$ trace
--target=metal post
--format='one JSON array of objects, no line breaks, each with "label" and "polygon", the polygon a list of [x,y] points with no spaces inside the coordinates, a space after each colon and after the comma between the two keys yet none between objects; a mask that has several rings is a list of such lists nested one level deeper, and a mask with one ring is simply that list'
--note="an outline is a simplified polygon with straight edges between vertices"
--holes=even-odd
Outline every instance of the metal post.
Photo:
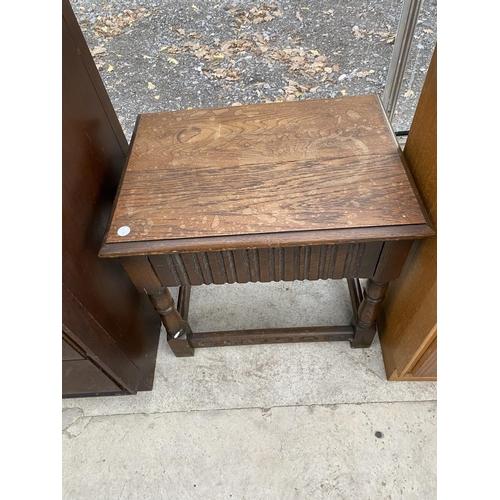
[{"label": "metal post", "polygon": [[393,53],[389,68],[387,81],[383,96],[383,104],[388,115],[390,121],[392,121],[396,106],[413,38],[422,0],[404,0],[403,6],[394,46]]}]

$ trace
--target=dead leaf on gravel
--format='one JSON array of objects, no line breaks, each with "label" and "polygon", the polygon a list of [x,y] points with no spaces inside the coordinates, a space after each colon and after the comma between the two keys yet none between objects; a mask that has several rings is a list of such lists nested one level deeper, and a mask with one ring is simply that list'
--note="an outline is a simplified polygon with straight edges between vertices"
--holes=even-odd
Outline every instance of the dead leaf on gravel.
[{"label": "dead leaf on gravel", "polygon": [[288,65],[288,73],[296,73],[313,78],[320,78],[320,81],[325,81],[333,71],[338,71],[338,65],[329,65],[325,56],[320,54],[317,50],[311,50],[307,51],[302,48],[287,48],[285,49],[274,49],[269,51],[264,57],[272,62],[276,61]]},{"label": "dead leaf on gravel", "polygon": [[260,34],[256,33],[250,35],[242,34],[236,39],[226,41],[221,44],[219,39],[220,51],[226,58],[239,57],[251,53],[255,57],[259,56],[268,51],[267,41]]},{"label": "dead leaf on gravel", "polygon": [[148,82],[147,85],[148,89],[152,90],[156,88],[156,86],[150,82]]},{"label": "dead leaf on gravel", "polygon": [[122,13],[115,15],[113,14],[105,17],[99,16],[95,25],[94,26],[94,32],[97,37],[109,40],[122,33],[126,28],[139,19],[143,17],[149,17],[153,11],[149,11],[144,8],[139,8],[135,10],[127,9]]},{"label": "dead leaf on gravel", "polygon": [[227,80],[234,81],[239,80],[241,77],[241,73],[239,70],[233,69],[228,69],[230,70],[226,70],[226,74],[222,77]]},{"label": "dead leaf on gravel", "polygon": [[99,58],[100,57],[106,53],[106,48],[103,46],[101,45],[96,47],[90,51],[92,56],[95,58]]},{"label": "dead leaf on gravel", "polygon": [[108,66],[107,71],[110,72],[111,72],[115,69],[114,68],[111,64],[109,65]]},{"label": "dead leaf on gravel", "polygon": [[198,42],[186,42],[183,44],[183,48],[185,49],[196,50],[200,48],[201,46],[202,45]]},{"label": "dead leaf on gravel", "polygon": [[[251,36],[254,41],[260,44],[266,44],[267,42],[267,41],[261,34],[257,33],[255,33],[251,34]],[[248,37],[245,35],[242,37],[246,39]]]},{"label": "dead leaf on gravel", "polygon": [[372,70],[367,70],[369,71],[363,71],[356,73],[356,76],[359,78],[364,78],[370,74],[372,74],[376,71]]},{"label": "dead leaf on gravel", "polygon": [[174,65],[178,65],[179,63],[175,58],[169,57],[168,59],[167,57],[167,62]]},{"label": "dead leaf on gravel", "polygon": [[285,91],[285,101],[294,101],[308,91],[311,86],[309,87],[302,85],[297,82],[293,80],[289,80],[287,85],[281,88]]},{"label": "dead leaf on gravel", "polygon": [[166,48],[167,53],[170,55],[175,55],[186,51],[182,48],[175,45],[173,45],[171,46]]},{"label": "dead leaf on gravel", "polygon": [[303,18],[301,17],[299,12],[297,10],[296,14],[296,18],[302,23],[303,22]]},{"label": "dead leaf on gravel", "polygon": [[396,33],[388,32],[377,32],[376,34],[380,37],[386,39],[386,43],[389,44],[390,44],[394,43],[396,35]]},{"label": "dead leaf on gravel", "polygon": [[[235,15],[236,15],[237,22],[243,25],[253,24],[257,24],[270,21],[274,19],[283,15],[283,12],[274,4],[269,5],[263,4],[259,7],[253,7],[247,11],[236,11]],[[229,10],[232,12],[232,9]]]},{"label": "dead leaf on gravel", "polygon": [[104,67],[106,63],[104,61],[100,61],[96,63],[96,66],[98,70]]},{"label": "dead leaf on gravel", "polygon": [[367,30],[361,29],[357,26],[354,26],[351,31],[353,32],[356,39],[359,40],[365,37]]},{"label": "dead leaf on gravel", "polygon": [[203,45],[198,42],[188,42],[184,43],[182,52],[192,52],[194,56],[205,61],[212,61],[215,59],[223,59],[224,55],[220,53],[220,50],[213,49],[209,46],[204,44]]},{"label": "dead leaf on gravel", "polygon": [[228,80],[229,81],[235,81],[241,79],[241,72],[236,69],[216,68],[214,69],[209,67],[207,68],[202,68],[202,72],[207,76],[211,78]]},{"label": "dead leaf on gravel", "polygon": [[260,47],[256,47],[252,52],[253,57],[257,57],[261,55],[266,52],[267,52],[268,48],[267,46],[258,46]]}]

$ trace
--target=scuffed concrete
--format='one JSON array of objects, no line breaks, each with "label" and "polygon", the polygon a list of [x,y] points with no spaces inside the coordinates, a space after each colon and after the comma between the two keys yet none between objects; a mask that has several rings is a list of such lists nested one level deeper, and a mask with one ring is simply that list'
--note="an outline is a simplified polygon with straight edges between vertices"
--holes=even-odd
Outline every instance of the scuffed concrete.
[{"label": "scuffed concrete", "polygon": [[[193,358],[176,358],[169,349],[162,329],[153,391],[130,396],[68,399],[63,401],[63,498],[70,500],[97,498],[101,500],[130,499],[153,500],[159,499],[254,500],[284,499],[431,500],[436,496],[436,382],[387,382],[378,336],[370,349],[351,349],[348,342],[261,345],[198,349]],[[189,322],[198,331],[287,326],[342,324],[350,321],[350,304],[345,281],[326,281],[194,287]],[[380,440],[374,435],[378,430],[384,435]]]},{"label": "scuffed concrete", "polygon": [[62,430],[64,431],[69,427],[78,419],[83,415],[83,410],[77,407],[72,407],[74,408],[69,408],[63,409],[62,414]]},{"label": "scuffed concrete", "polygon": [[[88,416],[146,412],[151,413],[160,412],[325,404],[435,400],[436,396],[436,382],[387,382],[378,336],[370,349],[351,349],[348,342],[242,346],[197,349],[194,358],[176,358],[169,350],[162,329],[153,391],[131,396],[63,400],[63,408],[79,407]],[[345,281],[329,281],[209,286],[194,287],[189,317],[193,329],[199,331],[267,327],[310,325],[349,324],[351,314],[349,298]]]},{"label": "scuffed concrete", "polygon": [[[399,403],[331,405],[221,411],[196,411],[147,415],[139,414],[94,417],[80,434],[72,439],[63,435],[63,497],[72,500],[95,498],[104,499],[252,499],[355,499],[430,500],[436,496],[436,407],[435,402],[409,402]],[[379,440],[375,435],[378,430],[384,434]]]}]

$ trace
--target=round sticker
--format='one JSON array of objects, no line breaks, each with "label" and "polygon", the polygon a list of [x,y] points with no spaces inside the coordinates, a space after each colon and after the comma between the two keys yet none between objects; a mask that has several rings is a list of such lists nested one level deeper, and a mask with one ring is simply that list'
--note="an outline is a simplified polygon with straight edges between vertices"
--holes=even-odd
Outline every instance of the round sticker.
[{"label": "round sticker", "polygon": [[117,234],[120,236],[125,236],[129,234],[130,232],[130,227],[126,226],[123,226],[118,229]]}]

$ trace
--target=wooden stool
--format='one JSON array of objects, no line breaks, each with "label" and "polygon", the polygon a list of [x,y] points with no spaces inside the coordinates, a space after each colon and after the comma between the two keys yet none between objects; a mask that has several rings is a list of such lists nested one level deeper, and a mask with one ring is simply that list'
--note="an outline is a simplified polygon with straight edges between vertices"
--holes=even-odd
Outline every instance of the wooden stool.
[{"label": "wooden stool", "polygon": [[[399,276],[414,239],[435,235],[405,166],[403,156],[377,95],[148,114],[139,116],[129,150],[127,162],[100,256],[119,257],[138,290],[149,295],[165,326],[169,345],[177,356],[193,356],[194,348],[248,344],[348,340],[353,347],[370,347],[376,331],[377,312],[390,282]],[[191,331],[187,319],[191,285],[347,278],[353,309],[352,324],[343,326],[197,333]],[[181,286],[177,308],[167,287]],[[363,295],[358,278],[368,278]]]}]

